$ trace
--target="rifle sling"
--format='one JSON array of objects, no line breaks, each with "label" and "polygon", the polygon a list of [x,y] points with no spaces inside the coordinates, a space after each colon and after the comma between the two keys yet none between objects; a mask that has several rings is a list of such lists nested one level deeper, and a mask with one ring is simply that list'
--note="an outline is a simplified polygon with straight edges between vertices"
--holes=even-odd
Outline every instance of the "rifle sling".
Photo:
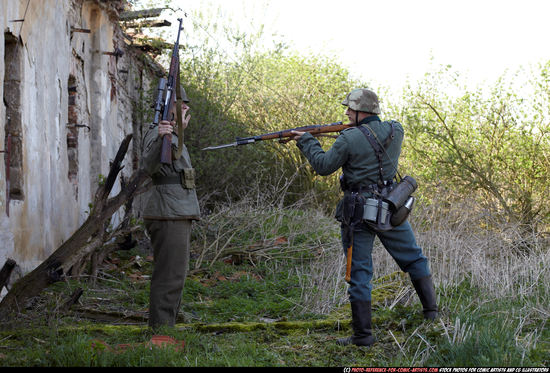
[{"label": "rifle sling", "polygon": [[176,154],[174,155],[174,159],[180,159],[183,149],[183,133],[182,116],[181,109],[182,103],[181,90],[180,81],[179,60],[178,62],[178,66],[176,82],[176,118],[178,130],[177,129],[178,142],[178,146]]},{"label": "rifle sling", "polygon": [[378,141],[374,137],[374,133],[371,134],[371,129],[366,124],[365,126],[361,125],[356,126],[365,136],[373,148],[376,154],[378,160],[379,166],[379,184],[383,185],[384,181],[383,172],[382,161],[382,157],[385,151],[388,147],[393,139],[394,135],[394,130],[393,123],[389,123],[391,124],[391,131],[388,137],[384,142],[384,148],[380,145]]}]

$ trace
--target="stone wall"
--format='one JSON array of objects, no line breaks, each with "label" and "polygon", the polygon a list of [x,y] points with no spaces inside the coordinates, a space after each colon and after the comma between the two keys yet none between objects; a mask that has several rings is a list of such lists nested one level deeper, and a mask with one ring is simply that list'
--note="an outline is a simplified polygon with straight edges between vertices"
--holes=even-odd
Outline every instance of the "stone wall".
[{"label": "stone wall", "polygon": [[[0,25],[3,31],[0,35],[0,92],[5,99],[0,105],[0,150],[4,150],[9,134],[12,140],[9,189],[7,183],[7,169],[4,165],[5,153],[0,153],[0,266],[9,258],[15,259],[23,273],[30,271],[47,257],[83,223],[100,178],[108,173],[109,163],[114,157],[123,137],[134,132],[134,150],[126,156],[123,174],[127,176],[137,167],[138,147],[141,129],[145,121],[143,108],[149,104],[147,94],[161,72],[160,68],[140,51],[131,46],[118,24],[118,15],[126,1],[74,0],[0,0]],[[117,193],[121,187],[116,185],[112,193]]]}]

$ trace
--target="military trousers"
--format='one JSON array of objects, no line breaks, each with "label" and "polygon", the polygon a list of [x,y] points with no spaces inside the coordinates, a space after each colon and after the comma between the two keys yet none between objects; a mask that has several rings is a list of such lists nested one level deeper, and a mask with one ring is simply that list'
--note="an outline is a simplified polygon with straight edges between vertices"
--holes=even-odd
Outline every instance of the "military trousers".
[{"label": "military trousers", "polygon": [[190,239],[192,220],[145,220],[145,226],[150,238],[154,253],[153,270],[150,287],[149,310],[149,326],[154,328],[161,326],[174,326],[180,306],[183,289],[189,266]]},{"label": "military trousers", "polygon": [[[413,231],[408,221],[390,231],[382,232],[373,232],[367,225],[363,223],[356,226],[353,233],[353,249],[352,254],[351,277],[348,290],[348,294],[350,302],[359,301],[371,301],[373,269],[372,253],[375,236],[378,236],[384,247],[396,262],[402,271],[407,272],[412,281],[430,275],[430,271],[427,258],[423,255],[422,250],[417,244]],[[345,256],[349,245],[349,238],[345,233],[345,229],[342,229],[342,240]]]}]

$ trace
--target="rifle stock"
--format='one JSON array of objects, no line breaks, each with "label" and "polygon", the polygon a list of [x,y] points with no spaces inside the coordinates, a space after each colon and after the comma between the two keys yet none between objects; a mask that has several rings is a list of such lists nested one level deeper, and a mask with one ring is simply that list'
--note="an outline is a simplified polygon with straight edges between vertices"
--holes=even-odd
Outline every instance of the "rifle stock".
[{"label": "rifle stock", "polygon": [[339,132],[347,128],[351,127],[351,124],[345,124],[341,122],[335,122],[330,124],[320,125],[312,125],[293,128],[249,137],[237,137],[235,142],[233,143],[204,148],[201,150],[212,150],[241,145],[244,145],[260,141],[278,139],[283,142],[285,138],[289,138],[293,137],[292,131],[308,132],[315,136],[322,135],[320,134]]},{"label": "rifle stock", "polygon": [[172,162],[172,155],[171,140],[171,136],[167,135],[166,135],[162,137],[161,156],[161,163],[164,164],[171,164]]}]

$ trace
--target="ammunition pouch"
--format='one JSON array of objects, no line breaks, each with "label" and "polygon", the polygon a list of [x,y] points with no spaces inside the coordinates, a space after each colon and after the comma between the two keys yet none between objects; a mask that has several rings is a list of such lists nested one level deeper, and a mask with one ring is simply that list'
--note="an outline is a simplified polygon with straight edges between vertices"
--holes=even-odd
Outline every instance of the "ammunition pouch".
[{"label": "ammunition pouch", "polygon": [[183,172],[180,173],[182,186],[186,189],[194,189],[196,185],[195,182],[195,169],[191,168],[185,168],[184,167]]}]

